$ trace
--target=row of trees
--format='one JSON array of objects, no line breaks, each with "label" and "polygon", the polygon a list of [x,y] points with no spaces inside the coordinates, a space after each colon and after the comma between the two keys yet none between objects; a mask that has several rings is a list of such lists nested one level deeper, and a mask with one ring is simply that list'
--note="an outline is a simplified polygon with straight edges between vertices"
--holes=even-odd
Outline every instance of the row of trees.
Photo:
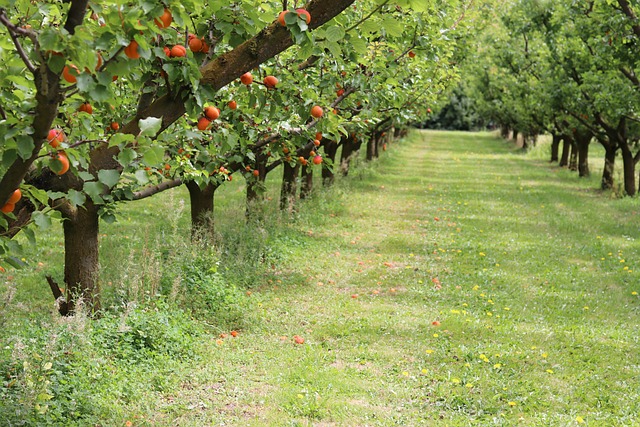
[{"label": "row of trees", "polygon": [[640,159],[638,106],[640,102],[640,80],[636,73],[640,43],[640,26],[637,13],[639,5],[628,0],[551,1],[547,0],[516,0],[497,9],[496,25],[488,27],[478,47],[478,53],[469,67],[471,78],[466,86],[482,114],[502,129],[503,137],[511,134],[514,139],[521,135],[525,148],[534,143],[537,135],[544,132],[552,135],[551,160],[578,170],[581,177],[589,175],[588,157],[590,141],[595,140],[605,148],[602,189],[613,188],[616,155],[621,154],[623,166],[625,194],[634,196],[638,190],[636,166]]},{"label": "row of trees", "polygon": [[305,197],[312,188],[314,164],[321,164],[324,183],[331,183],[337,166],[346,174],[351,156],[365,143],[368,160],[377,156],[387,137],[398,136],[408,124],[426,119],[429,106],[457,79],[455,47],[466,35],[464,18],[472,14],[466,1],[406,0],[392,2],[388,0],[314,0],[305,5],[284,1],[205,2],[144,0],[91,2],[86,0],[32,2],[28,0],[12,0],[0,9],[0,140],[0,254],[5,263],[20,267],[18,233],[34,241],[38,230],[50,228],[52,218],[62,219],[65,243],[64,296],[55,280],[47,278],[62,314],[71,313],[78,296],[99,309],[98,250],[99,220],[114,221],[118,204],[142,199],[184,184],[190,193],[192,228],[212,235],[215,189],[240,174],[247,182],[247,213],[252,216],[267,174],[283,166],[281,208],[290,209],[298,196]]}]

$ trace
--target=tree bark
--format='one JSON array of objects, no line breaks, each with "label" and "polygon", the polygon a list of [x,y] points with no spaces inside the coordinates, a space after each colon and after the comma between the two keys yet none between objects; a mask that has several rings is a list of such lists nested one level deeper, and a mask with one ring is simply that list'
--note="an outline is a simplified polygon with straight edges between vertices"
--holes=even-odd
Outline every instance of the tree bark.
[{"label": "tree bark", "polygon": [[[322,139],[322,145],[324,148],[325,158],[329,160],[333,166],[334,165],[338,147],[338,142],[326,139]],[[333,184],[335,180],[334,170],[323,163],[322,168],[322,180],[324,186],[329,186]]]},{"label": "tree bark", "polygon": [[635,160],[627,141],[620,141],[620,147],[622,155],[623,164],[624,180],[624,185],[625,193],[629,196],[634,196],[636,193],[635,168]]},{"label": "tree bark", "polygon": [[605,146],[605,158],[601,186],[602,190],[608,190],[613,188],[614,180],[614,174],[615,162],[617,151],[617,147],[613,147],[610,145]]},{"label": "tree bark", "polygon": [[558,162],[559,158],[558,159],[559,151],[559,146],[562,139],[562,136],[558,134],[552,134],[551,153],[551,158],[550,162],[552,163],[554,162]]},{"label": "tree bark", "polygon": [[568,166],[572,142],[572,140],[571,136],[564,134],[566,135],[562,135],[562,151],[561,158],[559,164],[560,167],[564,167]]},{"label": "tree bark", "polygon": [[579,177],[588,177],[590,174],[588,161],[588,157],[589,147],[592,137],[591,132],[585,129],[574,132],[574,138],[576,143],[578,155],[578,167]]},{"label": "tree bark", "polygon": [[349,136],[343,137],[341,141],[342,149],[341,154],[340,167],[342,175],[346,177],[349,171],[350,165],[352,159],[356,154],[360,147],[362,142],[357,140],[356,134],[352,134]]},{"label": "tree bark", "polygon": [[570,147],[569,162],[568,169],[572,171],[577,171],[578,167],[578,147],[574,137],[572,137],[570,141]]},{"label": "tree bark", "polygon": [[190,196],[191,212],[191,232],[193,237],[213,238],[215,229],[214,222],[214,198],[218,185],[210,183],[203,188],[193,181],[188,181],[186,184]]},{"label": "tree bark", "polygon": [[295,201],[297,192],[297,180],[299,173],[300,166],[297,162],[294,167],[288,162],[284,162],[282,183],[281,187],[280,204],[280,209],[285,210],[292,211],[295,205]]},{"label": "tree bark", "polygon": [[510,132],[511,132],[508,126],[504,125],[503,125],[501,126],[500,127],[500,134],[503,139],[508,139]]},{"label": "tree bark", "polygon": [[308,198],[313,190],[313,169],[311,165],[301,166],[301,185],[300,198],[304,199]]},{"label": "tree bark", "polygon": [[81,299],[93,313],[100,309],[100,291],[98,278],[99,270],[99,222],[98,207],[89,199],[83,207],[70,209],[63,213],[64,219],[63,223],[65,251],[64,281],[67,288],[67,306],[70,315],[74,312],[77,300]]}]

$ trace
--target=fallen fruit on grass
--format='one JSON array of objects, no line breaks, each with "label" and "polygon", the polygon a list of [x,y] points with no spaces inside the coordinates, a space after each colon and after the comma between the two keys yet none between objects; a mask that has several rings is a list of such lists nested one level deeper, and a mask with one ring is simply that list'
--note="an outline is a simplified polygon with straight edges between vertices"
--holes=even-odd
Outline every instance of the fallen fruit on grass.
[{"label": "fallen fruit on grass", "polygon": [[236,337],[240,334],[236,331],[234,330],[230,332],[230,333],[232,337]]},{"label": "fallen fruit on grass", "polygon": [[297,335],[294,335],[293,339],[296,344],[303,344],[305,339]]},{"label": "fallen fruit on grass", "polygon": [[437,321],[433,321],[432,324],[434,326],[440,326],[440,322],[436,320]]}]

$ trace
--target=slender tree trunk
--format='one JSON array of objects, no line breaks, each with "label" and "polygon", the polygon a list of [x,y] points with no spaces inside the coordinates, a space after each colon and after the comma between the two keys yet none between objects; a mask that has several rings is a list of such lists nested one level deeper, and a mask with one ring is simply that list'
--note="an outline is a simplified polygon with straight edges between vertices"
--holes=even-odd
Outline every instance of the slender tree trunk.
[{"label": "slender tree trunk", "polygon": [[562,136],[558,134],[553,134],[552,136],[551,151],[551,158],[550,162],[558,162],[559,158],[558,159],[559,151],[559,146],[562,139]]},{"label": "slender tree trunk", "polygon": [[295,204],[295,200],[297,192],[297,179],[299,174],[300,166],[297,162],[295,166],[291,166],[289,162],[283,162],[283,174],[280,199],[280,210],[293,210]]},{"label": "slender tree trunk", "polygon": [[518,140],[518,136],[519,132],[518,130],[514,129],[512,134],[512,138],[511,138],[513,142],[517,144]]},{"label": "slender tree trunk", "polygon": [[188,181],[186,185],[189,191],[191,207],[191,231],[193,237],[200,236],[209,238],[213,238],[214,234],[214,194],[219,185],[210,183],[203,188],[193,181]]},{"label": "slender tree trunk", "polygon": [[528,146],[529,141],[529,137],[528,134],[524,133],[522,135],[522,142],[523,140],[522,146],[522,150],[524,151],[528,151],[529,149],[529,144]]},{"label": "slender tree trunk", "polygon": [[372,132],[372,133],[367,142],[366,151],[366,160],[369,161],[373,160],[376,156],[376,152],[375,154],[377,143],[377,139],[376,132]]},{"label": "slender tree trunk", "polygon": [[568,135],[563,135],[562,138],[563,145],[562,146],[562,153],[561,158],[559,164],[560,167],[564,167],[568,166],[572,143],[572,139],[573,138]]},{"label": "slender tree trunk", "polygon": [[92,201],[88,200],[83,207],[77,207],[70,215],[66,215],[63,223],[65,251],[64,281],[67,288],[67,310],[73,314],[78,298],[81,298],[91,311],[96,311],[100,309],[100,291],[98,279],[99,269],[99,223],[98,206],[94,205]]},{"label": "slender tree trunk", "polygon": [[601,185],[602,190],[608,190],[613,188],[614,180],[614,172],[615,162],[617,151],[617,147],[613,147],[612,144],[605,146],[605,159]]},{"label": "slender tree trunk", "polygon": [[574,138],[573,139],[572,137],[570,146],[569,163],[569,167],[568,165],[569,170],[573,171],[577,171],[578,167],[578,161],[577,163],[578,155],[578,149],[577,144]]},{"label": "slender tree trunk", "polygon": [[622,155],[623,164],[624,180],[624,185],[625,191],[628,196],[634,196],[636,193],[635,170],[635,160],[627,141],[620,141],[620,147]]},{"label": "slender tree trunk", "polygon": [[311,165],[301,166],[301,183],[300,198],[304,199],[308,198],[313,190],[313,169]]},{"label": "slender tree trunk", "polygon": [[578,156],[578,171],[580,177],[588,177],[590,174],[588,160],[589,145],[592,138],[592,134],[588,131],[583,130],[575,133],[575,141],[577,146]]},{"label": "slender tree trunk", "polygon": [[[326,159],[330,160],[331,164],[335,166],[335,160],[337,152],[338,146],[337,142],[326,139],[323,139],[323,143],[324,151]],[[333,167],[328,167],[323,162],[322,169],[322,180],[324,186],[328,186],[332,185],[335,179],[334,171]]]},{"label": "slender tree trunk", "polygon": [[504,125],[500,126],[500,134],[503,139],[509,139],[510,129],[508,126]]}]

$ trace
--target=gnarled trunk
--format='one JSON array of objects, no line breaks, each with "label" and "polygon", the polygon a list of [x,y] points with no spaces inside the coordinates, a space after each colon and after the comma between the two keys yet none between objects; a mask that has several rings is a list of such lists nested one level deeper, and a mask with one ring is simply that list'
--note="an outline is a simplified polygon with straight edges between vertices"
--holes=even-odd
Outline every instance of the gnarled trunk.
[{"label": "gnarled trunk", "polygon": [[313,190],[313,169],[311,165],[301,166],[301,185],[300,198],[305,199],[310,196],[310,195]]},{"label": "gnarled trunk", "polygon": [[282,183],[281,187],[280,204],[280,209],[290,211],[294,209],[297,190],[297,180],[299,173],[300,166],[297,162],[294,167],[288,162],[284,162]]},{"label": "gnarled trunk", "polygon": [[356,134],[351,134],[351,135],[342,139],[342,148],[340,166],[342,175],[347,177],[349,170],[350,164],[352,159],[356,154],[360,147],[362,142],[357,140]]},{"label": "gnarled trunk", "polygon": [[588,177],[590,174],[588,160],[589,145],[592,138],[592,134],[588,131],[583,130],[575,132],[575,142],[577,147],[578,157],[578,167],[579,177]]},{"label": "gnarled trunk", "polygon": [[636,193],[635,170],[635,165],[636,163],[633,155],[627,141],[621,142],[620,145],[622,156],[623,163],[624,181],[624,186],[626,194],[633,197]]},{"label": "gnarled trunk", "polygon": [[198,236],[213,238],[215,229],[214,226],[214,198],[215,192],[218,187],[217,184],[210,183],[202,188],[192,180],[186,183],[190,195],[191,213],[191,231],[193,237]]},{"label": "gnarled trunk", "polygon": [[85,305],[92,311],[100,310],[100,290],[98,278],[99,270],[99,222],[98,207],[89,199],[84,206],[72,209],[64,214],[63,228],[64,232],[65,256],[64,279],[67,289],[67,313],[61,314],[72,314],[80,297]]},{"label": "gnarled trunk", "polygon": [[569,162],[570,152],[571,152],[572,138],[568,135],[562,135],[562,151],[561,158],[559,164],[560,167],[564,167],[568,166]]}]

